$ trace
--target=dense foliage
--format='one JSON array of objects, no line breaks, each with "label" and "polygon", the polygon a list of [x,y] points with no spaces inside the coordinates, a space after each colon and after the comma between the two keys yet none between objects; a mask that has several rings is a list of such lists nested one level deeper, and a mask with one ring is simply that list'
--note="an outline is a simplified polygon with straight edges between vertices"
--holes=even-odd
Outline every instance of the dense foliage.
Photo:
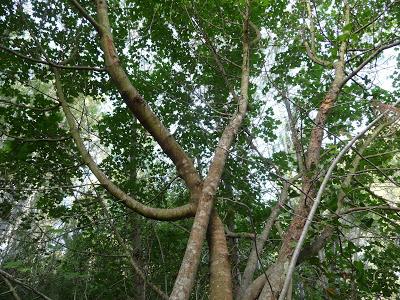
[{"label": "dense foliage", "polygon": [[[159,299],[178,289],[177,279],[187,244],[195,239],[188,235],[196,231],[194,212],[209,200],[215,208],[206,218],[222,220],[226,243],[214,245],[213,236],[219,225],[209,226],[205,243],[198,257],[199,263],[193,287],[189,287],[192,299],[223,299],[213,288],[212,249],[223,256],[225,247],[229,253],[231,294],[224,292],[225,299],[274,299],[280,294],[290,260],[319,187],[331,163],[352,137],[381,114],[386,113],[366,134],[359,138],[335,168],[326,188],[300,254],[287,299],[395,299],[400,296],[399,199],[399,110],[393,104],[400,99],[399,8],[397,0],[300,1],[272,0],[234,1],[147,1],[107,0],[110,31],[104,17],[104,0],[89,1],[1,0],[0,9],[0,194],[0,299],[33,299],[39,292],[52,299]],[[192,211],[179,217],[152,217],[143,210],[135,208],[131,198],[149,207],[167,209],[192,205]],[[233,124],[246,101],[245,117],[234,131]],[[197,173],[202,183],[191,186],[190,170]],[[214,163],[223,162],[220,176],[212,177]],[[246,285],[243,273],[252,262],[254,269]],[[233,141],[225,150],[220,141],[230,133]],[[249,284],[256,278],[264,281],[258,288]],[[186,153],[194,167],[182,159],[181,153]],[[117,186],[122,193],[115,192],[110,184]],[[229,156],[218,161],[219,154]],[[151,110],[157,118],[148,117]]]}]

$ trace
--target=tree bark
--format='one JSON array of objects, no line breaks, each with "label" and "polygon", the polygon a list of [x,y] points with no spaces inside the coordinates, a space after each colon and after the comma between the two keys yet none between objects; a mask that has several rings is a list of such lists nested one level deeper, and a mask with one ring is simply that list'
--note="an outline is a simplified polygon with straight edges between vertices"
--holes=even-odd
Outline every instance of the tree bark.
[{"label": "tree bark", "polygon": [[210,257],[210,300],[229,300],[233,299],[232,279],[231,272],[231,267],[229,259],[229,254],[225,235],[224,226],[217,214],[213,212],[210,219],[210,223],[208,229],[208,241]]}]

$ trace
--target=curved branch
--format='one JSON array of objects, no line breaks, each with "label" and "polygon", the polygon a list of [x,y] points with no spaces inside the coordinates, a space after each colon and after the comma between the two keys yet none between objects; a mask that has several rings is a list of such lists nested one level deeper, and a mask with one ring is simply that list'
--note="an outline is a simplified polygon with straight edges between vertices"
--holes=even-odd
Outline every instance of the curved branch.
[{"label": "curved branch", "polygon": [[303,37],[304,41],[304,46],[305,46],[308,57],[314,62],[322,66],[329,67],[334,66],[331,62],[324,60],[318,57],[316,53],[316,47],[315,43],[316,41],[315,32],[314,19],[312,13],[310,2],[309,0],[305,0],[307,12],[310,23],[310,27],[309,29],[311,36],[310,43],[311,41],[311,47],[309,44],[305,39],[305,37]]},{"label": "curved branch", "polygon": [[152,136],[160,146],[164,152],[173,162],[179,174],[182,178],[190,191],[193,202],[197,201],[201,192],[202,180],[195,167],[191,158],[186,153],[168,130],[151,109],[147,103],[132,84],[120,63],[114,43],[108,16],[107,2],[102,0],[97,2],[98,22],[103,29],[100,35],[101,48],[103,49],[106,68],[114,84],[122,98],[130,110],[143,126]]},{"label": "curved branch", "polygon": [[159,220],[175,220],[189,217],[194,215],[195,207],[193,204],[188,204],[177,208],[167,209],[153,208],[145,205],[128,195],[112,182],[110,180],[100,169],[87,150],[81,137],[73,115],[70,110],[67,102],[66,102],[62,87],[60,75],[57,69],[54,68],[56,92],[70,128],[70,132],[81,155],[83,161],[89,168],[103,187],[112,195],[124,203],[128,207],[134,211],[146,217]]},{"label": "curved branch", "polygon": [[356,207],[350,208],[342,212],[341,211],[341,215],[350,214],[350,213],[366,211],[379,210],[385,210],[400,211],[400,209],[399,207],[389,206],[367,206],[365,207]]}]

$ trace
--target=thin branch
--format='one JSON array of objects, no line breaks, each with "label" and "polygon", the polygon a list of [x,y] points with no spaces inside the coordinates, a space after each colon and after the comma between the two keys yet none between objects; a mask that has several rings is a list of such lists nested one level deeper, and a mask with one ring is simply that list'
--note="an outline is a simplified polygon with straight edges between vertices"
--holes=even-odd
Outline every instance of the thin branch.
[{"label": "thin branch", "polygon": [[0,131],[0,136],[4,135],[5,136],[16,140],[20,140],[24,142],[38,142],[42,141],[47,142],[56,142],[63,141],[71,139],[71,137],[70,136],[64,137],[59,137],[53,138],[49,137],[37,138],[24,137],[18,136],[14,136],[2,131]]},{"label": "thin branch", "polygon": [[107,70],[104,68],[100,68],[88,66],[67,66],[48,61],[38,59],[27,56],[19,52],[6,47],[2,45],[0,45],[0,49],[1,49],[10,53],[16,56],[35,63],[46,65],[56,68],[60,69],[73,70],[84,70],[101,72],[105,72]]},{"label": "thin branch", "polygon": [[70,1],[73,5],[86,20],[89,21],[90,25],[91,23],[95,29],[100,33],[104,30],[102,26],[87,12],[85,8],[81,6],[79,2],[75,0],[70,0]]},{"label": "thin branch", "polygon": [[350,214],[350,213],[366,211],[379,210],[385,210],[400,211],[400,209],[399,207],[389,206],[367,206],[365,207],[356,207],[350,208],[342,212],[341,211],[341,215]]},{"label": "thin branch", "polygon": [[7,278],[3,275],[0,276],[1,277],[2,277],[4,281],[10,290],[8,291],[11,292],[15,300],[21,300],[21,299],[18,294],[16,290],[16,289]]},{"label": "thin branch", "polygon": [[388,4],[387,10],[384,10],[381,12],[376,16],[364,25],[359,28],[353,32],[353,34],[357,34],[363,30],[367,28],[375,22],[390,9],[392,5],[393,5],[400,1],[395,1],[393,2]]},{"label": "thin branch", "polygon": [[148,285],[149,285],[152,290],[162,299],[168,300],[168,295],[161,291],[160,288],[148,280],[146,275],[140,267],[138,263],[133,256],[131,251],[124,241],[117,228],[114,222],[110,212],[103,198],[98,195],[97,194],[97,198],[103,209],[104,213],[109,220],[109,224],[113,232],[116,239],[128,258],[131,265],[135,273]]},{"label": "thin branch", "polygon": [[258,27],[251,21],[249,21],[249,24],[250,26],[256,34],[256,36],[250,43],[251,46],[255,46],[260,41],[261,37],[261,33]]},{"label": "thin branch", "polygon": [[306,41],[304,33],[303,32],[304,45],[306,49],[307,54],[311,60],[318,64],[326,67],[330,67],[334,65],[331,62],[324,60],[318,57],[316,53],[316,41],[315,32],[314,19],[312,15],[311,5],[309,0],[305,0],[308,17],[310,22],[310,26],[309,30],[311,35],[311,48],[308,42]]},{"label": "thin branch", "polygon": [[36,289],[29,285],[23,282],[18,279],[14,278],[12,275],[1,269],[0,270],[0,275],[1,275],[11,281],[25,288],[26,289],[30,290],[39,296],[46,300],[53,300]]},{"label": "thin branch", "polygon": [[0,99],[0,103],[3,103],[17,107],[24,108],[31,110],[39,111],[44,112],[54,110],[60,107],[60,105],[59,104],[49,107],[37,107],[21,104],[13,102],[8,100]]},{"label": "thin branch", "polygon": [[284,94],[284,102],[286,109],[288,117],[292,140],[295,150],[299,168],[300,173],[304,173],[305,170],[304,153],[299,137],[297,132],[296,123],[293,117],[292,112],[291,106],[289,100],[288,100],[286,92]]},{"label": "thin branch", "polygon": [[371,61],[375,58],[384,50],[400,45],[400,40],[397,40],[388,44],[383,44],[376,49],[372,54],[361,63],[358,67],[345,77],[341,84],[341,86],[343,86],[353,77],[365,66]]},{"label": "thin branch", "polygon": [[[196,23],[194,22],[193,21],[188,12],[185,5],[185,8],[188,16],[191,21],[193,27],[198,30],[204,41],[205,42],[203,42],[210,51],[221,75],[232,97],[238,102],[238,96],[235,91],[228,78],[225,68],[222,63],[219,55],[201,23],[199,16],[195,13],[196,20],[195,18]],[[195,11],[195,9],[193,6],[193,10]]]}]

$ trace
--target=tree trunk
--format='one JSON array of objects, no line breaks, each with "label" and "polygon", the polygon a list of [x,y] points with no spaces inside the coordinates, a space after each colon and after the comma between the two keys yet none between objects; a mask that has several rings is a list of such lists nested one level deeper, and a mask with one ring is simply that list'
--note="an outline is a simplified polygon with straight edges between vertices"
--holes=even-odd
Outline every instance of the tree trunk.
[{"label": "tree trunk", "polygon": [[213,211],[208,229],[208,241],[210,257],[210,300],[229,300],[233,299],[232,286],[231,267],[229,259],[229,254],[225,235],[224,226],[217,214]]}]

